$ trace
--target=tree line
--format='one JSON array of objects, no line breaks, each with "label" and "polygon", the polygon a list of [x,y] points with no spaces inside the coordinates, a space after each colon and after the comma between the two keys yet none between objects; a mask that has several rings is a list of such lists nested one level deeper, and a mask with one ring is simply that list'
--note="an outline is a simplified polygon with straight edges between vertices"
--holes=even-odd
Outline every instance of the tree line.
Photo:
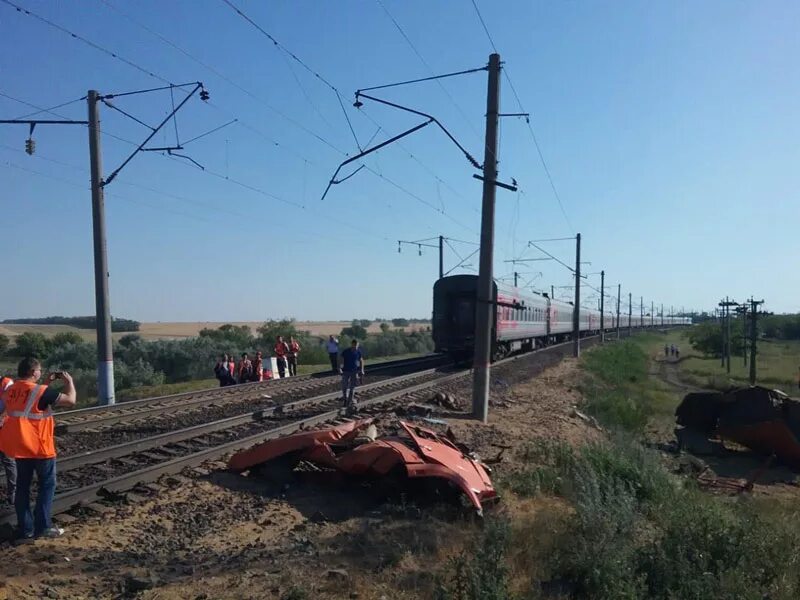
[{"label": "tree line", "polygon": [[[326,364],[328,360],[324,337],[298,330],[294,320],[271,320],[264,323],[253,332],[250,327],[227,324],[215,329],[207,328],[200,331],[198,337],[176,340],[146,340],[134,333],[124,335],[114,343],[115,387],[117,391],[144,386],[212,378],[214,361],[224,353],[238,357],[245,352],[252,354],[259,350],[266,356],[270,356],[277,336],[294,337],[301,343],[300,364]],[[80,394],[84,397],[96,395],[96,343],[84,341],[76,332],[59,333],[50,338],[35,332],[26,332],[16,337],[12,346],[7,336],[0,335],[0,354],[17,357],[34,356],[40,359],[48,370],[69,370],[73,375]],[[403,331],[383,328],[380,334],[368,335],[360,320],[356,320],[343,330],[340,340],[342,349],[352,338],[359,339],[366,359],[410,353],[423,353],[432,351],[433,343],[430,331],[417,331],[407,334]]]},{"label": "tree line", "polygon": [[[757,322],[757,336],[777,340],[800,340],[800,314],[769,314],[758,317]],[[723,340],[721,322],[709,320],[692,326],[689,335],[689,341],[694,349],[708,356],[721,357]],[[731,354],[741,356],[746,346],[746,341],[750,336],[750,321],[748,317],[747,329],[745,333],[742,317],[732,318],[730,326],[731,336]]]},{"label": "tree line", "polygon": [[[48,317],[34,318],[7,319],[2,322],[6,324],[56,325],[66,325],[75,327],[81,329],[96,329],[96,316],[77,316],[73,317],[53,316]],[[141,323],[132,319],[116,318],[112,317],[111,328],[112,332],[132,332],[139,331]]]}]

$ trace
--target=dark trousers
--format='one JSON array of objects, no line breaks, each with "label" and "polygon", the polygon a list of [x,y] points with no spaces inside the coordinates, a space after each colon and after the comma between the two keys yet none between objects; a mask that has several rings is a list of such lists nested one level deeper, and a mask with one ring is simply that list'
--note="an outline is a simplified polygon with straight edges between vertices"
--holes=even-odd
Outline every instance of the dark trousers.
[{"label": "dark trousers", "polygon": [[290,376],[297,376],[297,357],[290,355],[288,358],[288,364],[289,372]]},{"label": "dark trousers", "polygon": [[329,357],[331,364],[333,374],[338,372],[338,353],[329,353]]},{"label": "dark trousers", "polygon": [[286,359],[283,357],[277,357],[276,361],[277,363],[279,375],[280,379],[285,377],[286,367]]},{"label": "dark trousers", "polygon": [[[16,459],[18,477],[15,504],[20,535],[27,537],[40,535],[46,530],[52,527],[51,516],[52,506],[56,485],[56,458],[46,459]],[[32,515],[30,508],[30,492],[34,473],[36,474],[38,485],[38,491],[34,510]]]},{"label": "dark trousers", "polygon": [[6,480],[6,487],[9,504],[14,505],[16,487],[17,485],[17,471],[15,459],[6,456],[4,453],[0,452],[0,462],[4,468]]}]

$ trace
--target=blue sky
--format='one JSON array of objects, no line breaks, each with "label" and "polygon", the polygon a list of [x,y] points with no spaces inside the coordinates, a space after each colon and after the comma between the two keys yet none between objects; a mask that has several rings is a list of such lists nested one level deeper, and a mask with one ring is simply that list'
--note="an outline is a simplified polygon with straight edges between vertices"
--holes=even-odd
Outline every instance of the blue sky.
[{"label": "blue sky", "polygon": [[[507,117],[501,124],[500,179],[519,181],[520,194],[500,190],[497,196],[495,274],[510,276],[509,259],[540,256],[525,241],[582,234],[586,270],[606,270],[608,284],[667,307],[710,308],[724,295],[763,297],[772,311],[799,311],[800,279],[792,275],[799,253],[800,76],[797,69],[799,4],[789,2],[504,2],[477,2],[531,122],[567,216],[560,210],[524,121]],[[478,237],[481,186],[463,155],[432,126],[365,159],[366,168],[319,200],[337,164],[358,150],[333,90],[290,59],[221,0],[36,2],[12,1],[173,83],[202,80],[212,96],[208,105],[193,97],[176,119],[181,141],[237,118],[237,122],[186,146],[185,152],[206,169],[152,152],[138,155],[106,189],[112,314],[143,320],[254,320],[292,316],[302,319],[429,315],[437,261],[434,249],[397,251],[397,241],[447,235],[460,255],[470,254]],[[492,49],[470,1],[332,1],[232,2],[340,91],[360,144],[377,142],[421,122],[414,117],[367,101],[360,112],[351,106],[357,88],[483,66]],[[94,313],[87,133],[83,127],[41,125],[35,130],[36,155],[24,153],[25,127],[0,126],[0,204],[5,233],[0,238],[6,273],[0,317]],[[163,82],[0,2],[0,115],[14,119],[35,110],[6,96],[46,108],[81,97],[91,88],[106,94],[160,86]],[[435,114],[480,161],[487,76],[482,73],[375,92],[378,96]],[[163,119],[171,105],[168,91],[116,99],[115,105],[150,123]],[[570,284],[570,273],[552,261],[518,266],[538,290]],[[102,130],[130,141],[142,141],[148,130],[103,105]],[[128,143],[103,135],[103,171],[110,174],[133,149]],[[520,111],[505,77],[500,97],[504,113]],[[574,255],[571,242],[552,242],[546,249],[569,263]],[[85,103],[77,102],[55,111],[71,119],[85,119]],[[176,133],[171,123],[152,142],[172,145]],[[459,261],[448,247],[446,269]],[[392,23],[395,18],[414,48]]]}]

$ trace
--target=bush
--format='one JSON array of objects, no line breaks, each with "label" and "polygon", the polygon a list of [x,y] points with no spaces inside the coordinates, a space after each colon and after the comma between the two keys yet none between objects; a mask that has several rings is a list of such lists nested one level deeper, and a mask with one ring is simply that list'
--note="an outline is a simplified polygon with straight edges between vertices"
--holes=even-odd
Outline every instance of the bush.
[{"label": "bush", "polygon": [[6,353],[10,346],[10,338],[4,334],[0,334],[0,356]]},{"label": "bush", "polygon": [[510,527],[507,522],[500,520],[492,520],[487,523],[474,548],[469,549],[450,561],[449,573],[439,584],[436,595],[436,600],[510,600],[511,596],[508,587],[508,571],[505,558],[508,544]]},{"label": "bush", "polygon": [[47,339],[43,334],[32,332],[24,332],[16,337],[14,352],[17,356],[26,357],[34,357],[42,359],[47,357],[49,349],[49,344]]},{"label": "bush", "polygon": [[687,486],[666,471],[655,454],[625,436],[617,436],[609,442],[590,444],[576,451],[562,445],[535,444],[523,450],[523,457],[538,463],[510,479],[511,489],[523,493],[548,493],[547,486],[570,501],[574,510],[550,549],[541,549],[540,556],[549,557],[546,573],[553,581],[569,582],[574,597],[587,598],[723,599],[734,598],[796,598],[800,592],[800,537],[797,526],[780,518],[767,518],[744,500],[731,504]]},{"label": "bush", "polygon": [[83,343],[83,338],[78,333],[70,331],[65,332],[59,332],[52,337],[49,342],[51,348],[56,348],[72,344],[73,345]]}]

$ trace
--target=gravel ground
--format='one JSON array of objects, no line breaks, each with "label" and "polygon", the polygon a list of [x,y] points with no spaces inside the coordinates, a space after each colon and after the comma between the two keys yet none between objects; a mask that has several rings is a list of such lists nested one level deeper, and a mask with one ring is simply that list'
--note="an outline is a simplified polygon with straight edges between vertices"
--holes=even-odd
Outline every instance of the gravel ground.
[{"label": "gravel ground", "polygon": [[[271,485],[261,479],[239,476],[211,466],[207,473],[191,473],[161,480],[159,490],[135,490],[119,502],[80,510],[69,524],[67,535],[57,540],[40,540],[24,546],[0,546],[0,598],[139,598],[144,599],[297,598],[389,600],[431,597],[436,572],[476,533],[478,526],[449,505],[420,505],[412,498],[388,502],[368,486],[348,486],[340,481],[299,480],[286,487]],[[576,363],[571,359],[541,356],[534,360],[526,358],[493,370],[489,424],[477,423],[463,414],[435,409],[437,416],[447,419],[457,436],[486,458],[498,454],[495,444],[512,445],[495,469],[500,475],[519,466],[515,449],[534,438],[584,440],[601,434],[572,411],[578,400]],[[448,387],[466,407],[470,402],[469,379]]]}]

